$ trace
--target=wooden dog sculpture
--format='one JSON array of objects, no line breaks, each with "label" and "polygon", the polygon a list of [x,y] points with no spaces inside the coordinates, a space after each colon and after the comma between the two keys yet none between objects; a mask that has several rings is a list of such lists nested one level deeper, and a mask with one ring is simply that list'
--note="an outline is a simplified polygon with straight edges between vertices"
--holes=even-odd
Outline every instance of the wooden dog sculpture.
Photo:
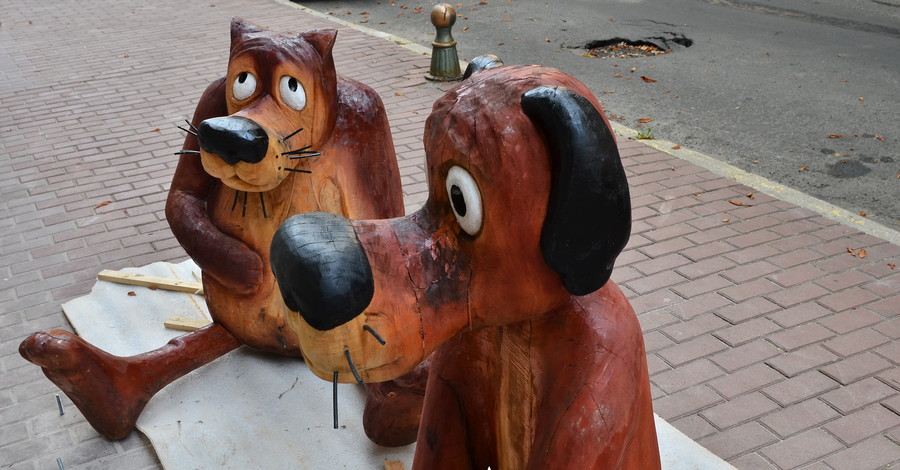
[{"label": "wooden dog sculpture", "polygon": [[[298,332],[310,368],[322,379],[382,381],[405,374],[434,351],[413,467],[419,469],[656,469],[660,466],[642,332],[628,300],[609,278],[616,257],[627,243],[631,222],[629,192],[613,135],[594,95],[576,79],[555,70],[532,65],[482,69],[437,101],[426,124],[424,137],[430,193],[424,208],[409,216],[387,220],[350,220],[315,212],[290,218],[277,232],[271,250],[272,266],[288,307],[297,312],[287,319]],[[368,327],[380,332],[384,345],[364,332]]]},{"label": "wooden dog sculpture", "polygon": [[[269,353],[300,356],[299,336],[285,324],[286,309],[269,266],[269,247],[275,231],[289,216],[310,211],[325,211],[353,218],[397,217],[403,214],[402,188],[383,102],[370,87],[336,76],[332,52],[337,30],[316,30],[294,35],[270,32],[235,18],[231,26],[231,51],[227,75],[211,84],[203,94],[196,109],[167,200],[166,215],[175,236],[201,269],[207,304],[215,323],[176,339],[160,349],[129,358],[111,356],[62,329],[36,333],[24,341],[19,350],[26,359],[43,367],[45,374],[68,395],[98,432],[110,439],[122,438],[132,429],[143,407],[156,392],[176,379],[243,344]],[[415,440],[425,380],[419,385],[413,380],[400,387],[389,384],[369,387],[375,393],[387,386],[394,394],[382,393],[373,414],[389,413],[389,419],[376,419],[365,431],[380,445],[403,445]]]}]

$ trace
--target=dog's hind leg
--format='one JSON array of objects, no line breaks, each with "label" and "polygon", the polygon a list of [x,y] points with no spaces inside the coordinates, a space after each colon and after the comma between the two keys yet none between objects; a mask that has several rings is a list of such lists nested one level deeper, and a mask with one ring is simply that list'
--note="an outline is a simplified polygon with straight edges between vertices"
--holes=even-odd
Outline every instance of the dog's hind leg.
[{"label": "dog's hind leg", "polygon": [[42,367],[44,374],[71,399],[95,430],[108,439],[123,439],[134,427],[139,415],[154,394],[175,380],[238,347],[240,343],[222,325],[214,324],[173,339],[161,348],[135,356],[123,357],[112,355],[92,345],[74,334],[64,330],[53,330],[35,333],[24,340],[19,347],[20,354],[27,360]]}]

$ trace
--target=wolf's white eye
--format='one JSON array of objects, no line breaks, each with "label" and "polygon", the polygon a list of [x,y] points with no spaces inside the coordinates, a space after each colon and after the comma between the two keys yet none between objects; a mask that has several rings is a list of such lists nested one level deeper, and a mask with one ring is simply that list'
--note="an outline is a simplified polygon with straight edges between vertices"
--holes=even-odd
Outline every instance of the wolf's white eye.
[{"label": "wolf's white eye", "polygon": [[253,74],[246,72],[241,72],[236,78],[233,84],[233,88],[232,92],[235,99],[240,101],[248,98],[256,91],[257,81]]},{"label": "wolf's white eye", "polygon": [[280,83],[280,93],[282,101],[290,107],[299,111],[305,108],[306,102],[306,96],[304,88],[297,79],[289,76],[282,76]]},{"label": "wolf's white eye", "polygon": [[462,229],[470,235],[474,236],[479,233],[483,222],[482,201],[479,189],[473,177],[464,169],[458,166],[454,166],[449,170],[446,180],[446,187],[455,216]]}]

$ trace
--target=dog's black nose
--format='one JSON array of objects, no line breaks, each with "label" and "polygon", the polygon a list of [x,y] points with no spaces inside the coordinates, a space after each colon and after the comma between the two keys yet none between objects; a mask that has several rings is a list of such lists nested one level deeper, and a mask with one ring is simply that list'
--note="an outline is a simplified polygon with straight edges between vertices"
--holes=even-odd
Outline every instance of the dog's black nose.
[{"label": "dog's black nose", "polygon": [[361,313],[369,304],[374,294],[374,281],[366,254],[348,219],[330,213],[312,212],[291,217],[278,229],[273,239],[270,252],[270,262],[286,305],[292,310],[298,311],[310,326],[321,331],[329,330],[348,322]]},{"label": "dog's black nose", "polygon": [[239,116],[230,116],[207,119],[201,123],[198,130],[198,138],[201,149],[207,152],[215,154],[227,163],[232,165],[242,161],[249,163],[257,163],[265,157],[268,146],[268,136],[264,129],[252,120]]}]

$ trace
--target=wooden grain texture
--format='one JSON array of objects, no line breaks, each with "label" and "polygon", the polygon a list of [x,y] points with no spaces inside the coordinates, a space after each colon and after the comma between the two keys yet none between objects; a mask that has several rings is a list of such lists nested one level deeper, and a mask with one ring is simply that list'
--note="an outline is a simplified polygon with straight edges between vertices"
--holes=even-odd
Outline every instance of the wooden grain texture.
[{"label": "wooden grain texture", "polygon": [[97,274],[97,278],[100,280],[122,284],[147,287],[153,289],[159,289],[203,295],[204,294],[202,282],[190,281],[129,273],[119,271],[103,270]]},{"label": "wooden grain texture", "polygon": [[187,332],[198,330],[212,323],[211,321],[204,319],[199,319],[174,316],[168,318],[164,323],[164,327],[171,329],[182,331],[189,331]]},{"label": "wooden grain texture", "polygon": [[[627,240],[630,218],[627,185],[606,120],[594,95],[581,83],[560,71],[536,66],[513,66],[478,71],[436,102],[425,126],[425,145],[430,197],[420,212],[398,219],[351,221],[372,268],[375,291],[370,303],[353,318],[324,331],[311,327],[302,314],[289,322],[301,335],[304,354],[315,374],[330,380],[334,371],[352,381],[346,358],[351,355],[358,373],[367,382],[403,376],[432,354],[413,469],[608,469],[653,470],[660,467],[642,332],[633,309],[619,287],[607,278],[616,257]],[[542,103],[530,103],[549,110],[549,115],[533,116],[522,109],[523,96],[536,90]],[[289,294],[302,301],[321,294],[313,285]],[[364,326],[378,331],[385,341],[383,345],[364,332]],[[581,175],[599,186],[582,194]],[[566,201],[575,192],[575,212]],[[316,259],[298,259],[297,263],[315,263]],[[343,294],[329,289],[328,296]],[[572,217],[580,212],[584,222]]]},{"label": "wooden grain texture", "polygon": [[[378,94],[366,85],[337,76],[331,51],[338,31],[330,29],[278,34],[235,18],[231,26],[231,54],[226,75],[210,84],[198,101],[166,201],[166,217],[176,238],[202,271],[203,292],[214,324],[193,331],[158,350],[136,357],[111,356],[71,334],[60,330],[36,333],[20,344],[21,356],[42,367],[45,374],[71,398],[98,432],[109,439],[119,439],[129,433],[146,401],[168,383],[243,344],[265,352],[300,357],[299,335],[286,326],[287,309],[269,265],[269,248],[276,229],[291,215],[322,210],[353,218],[397,217],[403,214],[401,183],[386,113]],[[413,413],[403,421],[414,423],[391,435],[408,443],[415,439],[422,399],[418,386],[409,396],[413,404],[382,406],[376,399],[371,405],[377,414]],[[133,276],[114,276],[118,280],[136,282]],[[370,423],[377,428],[388,421],[379,419]],[[302,92],[305,101],[288,98]],[[171,324],[186,329],[183,320]],[[385,435],[376,428],[371,435]],[[160,280],[151,280],[150,284],[160,286]]]}]

